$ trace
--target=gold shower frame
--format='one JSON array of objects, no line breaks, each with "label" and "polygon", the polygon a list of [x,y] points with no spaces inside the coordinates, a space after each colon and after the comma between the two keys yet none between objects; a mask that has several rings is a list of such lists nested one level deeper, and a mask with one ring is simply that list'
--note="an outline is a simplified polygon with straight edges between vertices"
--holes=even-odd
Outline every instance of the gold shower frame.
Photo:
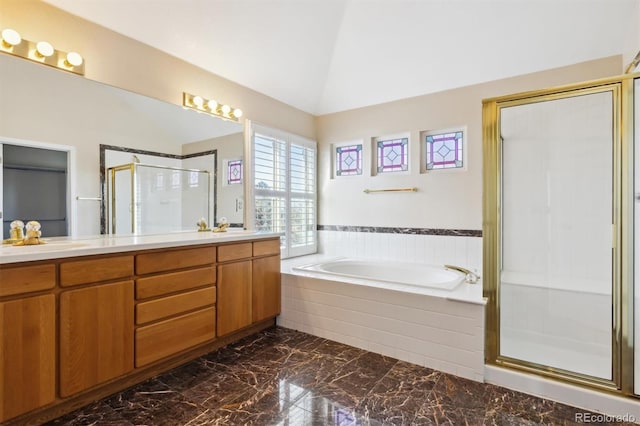
[{"label": "gold shower frame", "polygon": [[[636,73],[547,89],[520,93],[483,100],[483,295],[487,300],[485,342],[485,363],[538,375],[553,379],[620,395],[633,396],[633,361],[634,357],[633,338],[633,252],[634,248],[633,227],[634,190],[633,151],[634,136],[633,131],[634,79],[640,78],[640,73]],[[499,274],[501,262],[501,219],[502,141],[499,133],[502,108],[610,91],[613,97],[613,206],[612,279],[613,283],[612,300],[613,321],[612,326],[612,380],[608,380],[511,358],[500,355],[500,302]]]},{"label": "gold shower frame", "polygon": [[[140,166],[168,170],[174,170],[184,172],[192,172],[205,173],[207,176],[207,193],[211,197],[210,190],[211,192],[210,177],[211,173],[207,170],[189,169],[167,166],[161,166],[142,163],[129,163],[117,166],[109,167],[106,172],[109,183],[106,188],[107,194],[107,210],[110,215],[111,234],[116,234],[116,192],[112,189],[116,187],[116,173],[120,171],[129,170],[131,174],[130,187],[131,196],[129,202],[131,206],[130,218],[131,222],[131,231],[134,236],[138,232],[135,219],[137,214],[137,209],[135,201],[135,188],[137,177],[137,167]],[[207,213],[207,217],[211,218],[211,209],[208,202]]]}]

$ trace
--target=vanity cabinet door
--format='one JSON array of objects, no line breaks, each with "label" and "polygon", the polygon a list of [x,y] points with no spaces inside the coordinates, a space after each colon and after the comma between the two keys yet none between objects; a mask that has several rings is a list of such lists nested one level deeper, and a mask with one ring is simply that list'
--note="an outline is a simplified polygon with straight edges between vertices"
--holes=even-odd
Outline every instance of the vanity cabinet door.
[{"label": "vanity cabinet door", "polygon": [[14,417],[53,402],[55,398],[55,295],[43,295],[4,302],[0,302],[0,422]]},{"label": "vanity cabinet door", "polygon": [[281,299],[280,260],[280,256],[270,256],[253,260],[252,271],[252,318],[253,322],[258,322],[262,320],[280,315]]},{"label": "vanity cabinet door", "polygon": [[104,284],[91,287],[63,292],[60,296],[60,345],[59,349],[60,395],[66,397],[127,373],[133,370],[134,358],[134,293],[132,280],[110,284]]},{"label": "vanity cabinet door", "polygon": [[248,326],[252,323],[252,315],[251,310],[252,296],[251,292],[252,284],[252,260],[230,263],[218,265],[217,308],[217,335],[222,336]]}]

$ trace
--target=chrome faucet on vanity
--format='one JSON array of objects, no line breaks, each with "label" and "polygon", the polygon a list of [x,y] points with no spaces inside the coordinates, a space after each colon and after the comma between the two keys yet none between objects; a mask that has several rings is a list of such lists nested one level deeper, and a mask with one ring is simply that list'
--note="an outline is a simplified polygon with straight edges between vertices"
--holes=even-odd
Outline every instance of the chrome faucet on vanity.
[{"label": "chrome faucet on vanity", "polygon": [[465,282],[471,284],[475,284],[480,278],[480,276],[473,272],[465,268],[457,266],[451,265],[444,265],[444,268],[447,269],[457,271],[462,273],[465,274]]}]

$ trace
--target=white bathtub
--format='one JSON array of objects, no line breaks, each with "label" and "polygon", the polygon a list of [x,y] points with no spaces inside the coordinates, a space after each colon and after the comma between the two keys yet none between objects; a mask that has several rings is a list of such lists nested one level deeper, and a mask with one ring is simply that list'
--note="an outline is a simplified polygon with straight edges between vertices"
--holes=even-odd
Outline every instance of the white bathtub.
[{"label": "white bathtub", "polygon": [[347,258],[340,258],[323,262],[298,266],[293,268],[296,271],[312,272],[334,276],[346,277],[374,281],[419,287],[446,290],[453,290],[464,281],[465,277],[462,273],[446,269],[442,266],[413,263],[393,262],[374,260],[362,260]]}]

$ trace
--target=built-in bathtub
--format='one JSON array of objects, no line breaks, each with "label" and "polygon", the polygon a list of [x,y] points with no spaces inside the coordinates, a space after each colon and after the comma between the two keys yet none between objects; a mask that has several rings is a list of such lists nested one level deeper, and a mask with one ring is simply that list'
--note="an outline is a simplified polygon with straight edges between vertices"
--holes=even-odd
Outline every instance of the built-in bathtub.
[{"label": "built-in bathtub", "polygon": [[295,271],[310,272],[315,272],[332,276],[354,278],[364,280],[369,283],[373,281],[385,283],[382,287],[393,288],[395,284],[404,287],[430,288],[444,290],[452,290],[459,286],[465,280],[465,276],[460,272],[447,269],[443,266],[414,263],[344,258],[339,258],[322,262],[303,265],[294,267]]},{"label": "built-in bathtub", "polygon": [[471,284],[464,282],[464,275],[436,265],[361,259],[335,259],[325,255],[284,261],[282,267],[282,312],[278,319],[279,325],[343,343],[402,360],[479,381],[484,377],[484,302],[481,283]]}]

